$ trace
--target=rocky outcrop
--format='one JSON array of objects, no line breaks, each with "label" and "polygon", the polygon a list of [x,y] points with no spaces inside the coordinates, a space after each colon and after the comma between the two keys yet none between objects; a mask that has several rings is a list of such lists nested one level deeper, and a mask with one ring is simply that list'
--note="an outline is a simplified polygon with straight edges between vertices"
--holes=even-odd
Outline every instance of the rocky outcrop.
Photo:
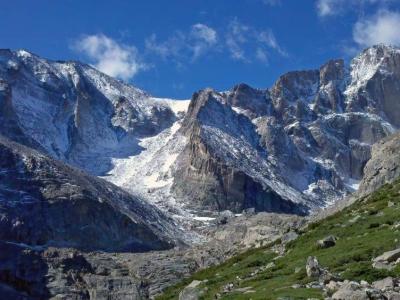
[{"label": "rocky outcrop", "polygon": [[202,282],[197,280],[194,280],[180,292],[178,300],[196,300],[200,299],[201,293],[202,295],[201,290],[199,286],[200,286]]},{"label": "rocky outcrop", "polygon": [[347,299],[352,300],[367,300],[371,299],[368,295],[366,291],[360,288],[360,287],[361,286],[356,283],[351,282],[341,285],[340,288],[332,295],[332,299],[339,300],[343,300]]},{"label": "rocky outcrop", "polygon": [[141,251],[171,248],[174,244],[173,232],[175,227],[171,221],[156,208],[132,196],[115,186],[105,181],[88,175],[81,171],[67,166],[61,162],[50,159],[35,151],[23,146],[0,137],[0,240],[12,243],[22,243],[33,247],[45,246],[73,247],[84,250],[123,251]]},{"label": "rocky outcrop", "polygon": [[384,139],[373,145],[372,150],[372,158],[369,160],[364,169],[364,176],[360,184],[360,187],[358,193],[361,195],[366,195],[376,190],[385,183],[390,183],[400,176],[400,134],[397,133],[385,139]]},{"label": "rocky outcrop", "polygon": [[144,299],[153,298],[169,286],[176,284],[196,271],[223,262],[228,258],[250,247],[256,247],[271,243],[280,237],[283,233],[295,230],[304,224],[304,219],[298,216],[261,213],[256,215],[235,217],[230,218],[225,225],[204,228],[204,235],[210,239],[206,243],[195,245],[190,248],[178,248],[162,251],[153,251],[144,253],[116,252],[105,252],[101,251],[85,252],[70,248],[40,247],[33,247],[20,243],[0,241],[0,289],[1,295],[10,295],[10,299],[45,299],[54,297],[64,299],[90,299],[94,300],[107,299]]},{"label": "rocky outcrop", "polygon": [[313,278],[319,278],[322,272],[321,268],[318,261],[316,257],[310,257],[312,256],[308,257],[306,265],[306,273],[308,277]]},{"label": "rocky outcrop", "polygon": [[377,269],[382,269],[391,270],[396,267],[396,266],[400,261],[399,262],[400,256],[400,249],[394,249],[396,250],[388,251],[373,259],[372,267],[376,268]]}]

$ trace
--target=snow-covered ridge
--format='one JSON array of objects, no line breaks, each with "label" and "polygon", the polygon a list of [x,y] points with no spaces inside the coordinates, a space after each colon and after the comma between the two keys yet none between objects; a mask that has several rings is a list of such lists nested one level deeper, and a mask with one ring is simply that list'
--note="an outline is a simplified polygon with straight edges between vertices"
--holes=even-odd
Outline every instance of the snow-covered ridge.
[{"label": "snow-covered ridge", "polygon": [[394,47],[381,45],[377,45],[367,49],[357,56],[351,61],[350,70],[350,81],[351,81],[349,85],[344,93],[347,97],[351,97],[355,93],[362,87],[364,87],[369,80],[379,71],[384,73],[390,71],[385,68],[385,62],[392,57],[400,54],[400,49]]},{"label": "snow-covered ridge", "polygon": [[109,181],[128,190],[132,194],[137,195],[165,210],[177,210],[178,215],[182,216],[190,217],[189,213],[182,210],[170,190],[174,181],[173,174],[176,160],[186,144],[186,138],[178,132],[181,126],[183,117],[189,106],[190,100],[176,100],[164,98],[152,98],[152,100],[161,102],[169,106],[176,115],[178,120],[173,123],[171,127],[167,128],[154,136],[139,139],[138,144],[142,149],[138,154],[123,158],[112,158],[112,170],[103,178]]}]

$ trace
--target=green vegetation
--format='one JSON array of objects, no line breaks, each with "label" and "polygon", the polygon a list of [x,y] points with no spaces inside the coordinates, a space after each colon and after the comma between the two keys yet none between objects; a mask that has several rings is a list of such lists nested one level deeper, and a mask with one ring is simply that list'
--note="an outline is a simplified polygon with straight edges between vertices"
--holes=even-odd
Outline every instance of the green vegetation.
[{"label": "green vegetation", "polygon": [[[292,299],[323,298],[320,290],[303,288],[293,289],[291,285],[307,283],[311,281],[306,275],[305,267],[307,256],[316,256],[322,266],[343,279],[373,281],[389,276],[400,276],[400,265],[391,271],[373,269],[371,259],[387,251],[392,250],[400,246],[400,224],[400,204],[400,179],[392,184],[387,184],[371,195],[361,199],[346,209],[321,221],[309,225],[302,233],[298,239],[288,244],[286,254],[279,258],[271,249],[271,245],[261,248],[253,249],[232,258],[221,265],[202,270],[177,285],[170,288],[158,299],[177,299],[180,291],[193,280],[209,280],[201,285],[206,288],[203,299],[214,299],[215,293],[220,293],[223,299],[275,299],[279,298]],[[339,238],[335,247],[320,250],[316,245],[316,241],[332,234]],[[255,292],[246,294],[242,292],[221,293],[225,285],[232,282],[236,288],[247,287]],[[255,275],[249,275],[272,261],[276,264],[271,268],[264,268]],[[238,280],[238,276],[243,279]]]}]

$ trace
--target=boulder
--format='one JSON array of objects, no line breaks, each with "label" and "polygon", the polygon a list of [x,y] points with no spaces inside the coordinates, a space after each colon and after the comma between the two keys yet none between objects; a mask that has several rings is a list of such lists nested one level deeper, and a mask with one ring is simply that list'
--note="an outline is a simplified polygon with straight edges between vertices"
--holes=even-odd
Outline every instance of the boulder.
[{"label": "boulder", "polygon": [[385,252],[381,255],[373,259],[373,262],[393,262],[400,258],[400,248],[394,250]]},{"label": "boulder", "polygon": [[383,279],[373,282],[373,284],[372,284],[374,288],[382,290],[389,290],[393,289],[395,284],[394,283],[394,279],[391,277],[387,277]]},{"label": "boulder", "polygon": [[220,212],[216,220],[216,223],[219,224],[224,225],[222,224],[227,224],[229,220],[230,219],[235,217],[235,214],[229,210],[225,210],[225,211]]},{"label": "boulder", "polygon": [[317,243],[318,247],[323,248],[328,248],[332,247],[336,245],[336,242],[337,238],[335,236],[331,235],[328,236],[322,239],[317,241]]},{"label": "boulder", "polygon": [[308,277],[315,278],[319,278],[320,274],[321,276],[322,271],[320,267],[319,263],[316,257],[312,256],[308,257],[306,265],[306,272]]},{"label": "boulder", "polygon": [[394,267],[394,265],[389,263],[385,261],[376,261],[378,262],[373,262],[372,267],[376,269],[392,270]]},{"label": "boulder", "polygon": [[396,292],[388,292],[390,293],[386,293],[385,295],[388,300],[400,300],[400,293]]},{"label": "boulder", "polygon": [[328,291],[332,292],[336,291],[340,288],[340,284],[337,282],[332,280],[327,284],[326,283],[325,287]]},{"label": "boulder", "polygon": [[202,282],[203,281],[194,280],[180,292],[179,296],[179,300],[198,300],[200,297],[202,293],[202,291],[199,287]]},{"label": "boulder", "polygon": [[361,289],[359,284],[358,284],[354,282],[347,282],[349,283],[345,283],[332,295],[332,299],[339,300],[366,300],[370,299],[368,296],[366,291]]},{"label": "boulder", "polygon": [[294,231],[290,231],[286,233],[281,237],[281,240],[284,245],[285,244],[297,239],[299,235]]},{"label": "boulder", "polygon": [[400,248],[394,250],[385,252],[381,255],[373,259],[373,265],[372,263],[373,268],[377,269],[381,269],[392,270],[398,262],[400,258]]}]

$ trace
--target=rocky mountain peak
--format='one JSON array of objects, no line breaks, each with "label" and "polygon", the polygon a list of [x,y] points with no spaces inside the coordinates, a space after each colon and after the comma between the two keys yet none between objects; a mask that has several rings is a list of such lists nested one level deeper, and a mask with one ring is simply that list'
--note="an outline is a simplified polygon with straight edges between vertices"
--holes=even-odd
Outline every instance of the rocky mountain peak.
[{"label": "rocky mountain peak", "polygon": [[278,101],[284,100],[288,102],[294,102],[299,99],[308,101],[313,95],[315,95],[319,80],[319,75],[318,70],[307,70],[305,71],[295,71],[289,72],[281,76],[274,85],[271,90],[271,94],[272,98]]},{"label": "rocky mountain peak", "polygon": [[398,90],[400,90],[400,49],[394,47],[382,45],[377,45],[363,51],[362,53],[352,60],[350,68],[350,83],[347,87],[344,93],[346,97],[346,110],[351,111],[360,111],[373,113],[378,115],[396,127],[400,127],[400,103],[398,100]]},{"label": "rocky mountain peak", "polygon": [[322,85],[326,85],[333,81],[341,81],[344,79],[345,75],[345,67],[344,60],[342,59],[334,59],[336,60],[331,60],[326,63],[320,67],[319,74],[320,72],[320,84]]},{"label": "rocky mountain peak", "polygon": [[234,86],[232,90],[228,94],[227,102],[233,107],[237,110],[241,111],[251,118],[255,118],[267,114],[271,107],[271,102],[268,90],[262,90],[253,88],[246,84],[242,83],[241,84]]},{"label": "rocky mountain peak", "polygon": [[173,124],[177,117],[170,107],[163,102],[154,100],[147,94],[141,90],[110,77],[85,64],[77,62],[65,62],[45,60],[24,50],[12,52],[4,49],[0,63],[0,79],[8,84],[10,102],[9,115],[14,115],[14,125],[27,136],[32,138],[50,155],[96,174],[102,174],[109,170],[112,157],[136,153],[139,149],[137,142],[137,137],[154,135]]}]

